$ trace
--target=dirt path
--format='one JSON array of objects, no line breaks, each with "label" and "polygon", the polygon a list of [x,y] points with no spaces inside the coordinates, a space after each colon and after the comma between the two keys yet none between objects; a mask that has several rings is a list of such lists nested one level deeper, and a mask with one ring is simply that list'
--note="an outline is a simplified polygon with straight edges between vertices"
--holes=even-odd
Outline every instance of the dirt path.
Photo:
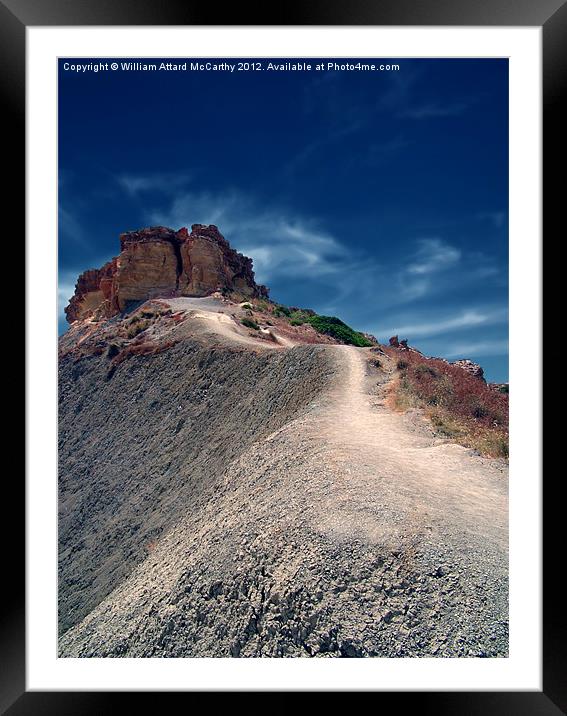
[{"label": "dirt path", "polygon": [[[425,423],[420,425],[388,409],[384,402],[385,384],[377,395],[370,394],[374,381],[367,376],[366,352],[350,347],[335,347],[337,358],[342,365],[344,378],[330,395],[328,405],[313,427],[328,445],[341,474],[346,476],[333,492],[332,499],[343,505],[339,513],[344,517],[337,528],[389,532],[392,539],[407,533],[410,524],[417,531],[438,529],[453,540],[481,539],[499,549],[507,550],[507,482],[503,464],[498,461],[482,459],[463,447],[433,438]],[[374,519],[366,520],[359,513],[355,520],[348,505],[366,504],[368,515],[382,512],[384,517],[379,527]],[[326,505],[321,511],[337,520],[337,512]]]},{"label": "dirt path", "polygon": [[194,321],[198,322],[198,332],[214,335],[223,340],[257,349],[273,350],[294,347],[295,343],[284,337],[277,334],[276,330],[271,331],[276,340],[270,340],[265,336],[260,340],[261,333],[267,334],[269,331],[251,331],[234,319],[235,304],[224,304],[219,300],[211,298],[183,298],[161,299],[175,311],[184,311],[190,318],[189,328],[194,331],[196,327]]}]

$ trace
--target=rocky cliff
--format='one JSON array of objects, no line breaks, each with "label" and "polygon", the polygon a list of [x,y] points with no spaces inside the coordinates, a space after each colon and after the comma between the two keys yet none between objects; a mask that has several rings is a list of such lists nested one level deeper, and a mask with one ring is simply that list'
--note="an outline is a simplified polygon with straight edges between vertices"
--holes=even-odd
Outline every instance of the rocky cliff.
[{"label": "rocky cliff", "polygon": [[190,233],[185,227],[177,231],[160,226],[123,233],[120,237],[121,254],[100,268],[87,270],[78,278],[75,293],[65,311],[69,323],[86,318],[108,318],[125,310],[130,303],[160,296],[206,296],[218,291],[223,293],[236,292],[247,297],[268,297],[267,287],[256,284],[251,259],[235,251],[214,225],[193,224]]}]

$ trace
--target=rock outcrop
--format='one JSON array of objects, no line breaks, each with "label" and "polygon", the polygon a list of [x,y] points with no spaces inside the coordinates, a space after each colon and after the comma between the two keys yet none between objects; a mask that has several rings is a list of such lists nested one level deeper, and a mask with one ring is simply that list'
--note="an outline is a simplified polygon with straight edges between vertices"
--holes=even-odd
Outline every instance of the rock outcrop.
[{"label": "rock outcrop", "polygon": [[113,310],[116,306],[113,296],[113,278],[117,269],[117,259],[114,258],[99,269],[90,269],[82,273],[78,278],[74,294],[65,310],[67,318],[70,323],[80,318],[99,313],[101,305],[105,307],[105,313],[111,315],[117,311]]},{"label": "rock outcrop", "polygon": [[488,388],[498,393],[507,394],[509,394],[509,383],[487,383]]},{"label": "rock outcrop", "polygon": [[468,359],[462,359],[450,363],[455,366],[459,367],[472,375],[480,380],[485,381],[483,368],[478,364]]},{"label": "rock outcrop", "polygon": [[161,296],[206,296],[218,291],[225,293],[234,291],[248,297],[267,297],[269,290],[255,282],[252,260],[235,251],[214,225],[193,224],[190,234],[185,227],[177,231],[162,226],[152,227],[125,233],[120,236],[121,254],[99,269],[88,269],[77,280],[75,293],[65,311],[69,323],[86,318],[108,318],[125,310],[129,303]]}]

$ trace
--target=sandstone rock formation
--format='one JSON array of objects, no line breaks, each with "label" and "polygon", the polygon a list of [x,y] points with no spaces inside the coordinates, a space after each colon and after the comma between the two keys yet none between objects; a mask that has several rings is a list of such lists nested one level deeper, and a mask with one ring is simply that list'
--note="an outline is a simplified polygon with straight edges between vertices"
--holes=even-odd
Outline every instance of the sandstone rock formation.
[{"label": "sandstone rock formation", "polygon": [[101,306],[106,306],[108,316],[117,311],[111,309],[116,307],[113,297],[113,277],[117,269],[117,259],[115,258],[99,269],[90,269],[82,273],[78,278],[75,288],[75,293],[65,310],[68,321],[72,322],[81,317],[97,313]]},{"label": "sandstone rock formation", "polygon": [[185,227],[177,231],[162,226],[152,227],[125,233],[120,236],[121,254],[100,268],[87,270],[78,278],[75,293],[65,311],[69,322],[91,317],[96,319],[110,317],[125,310],[129,303],[159,296],[207,296],[217,291],[224,292],[235,291],[247,297],[268,297],[267,288],[256,284],[251,259],[233,250],[215,225],[194,224],[190,234]]}]

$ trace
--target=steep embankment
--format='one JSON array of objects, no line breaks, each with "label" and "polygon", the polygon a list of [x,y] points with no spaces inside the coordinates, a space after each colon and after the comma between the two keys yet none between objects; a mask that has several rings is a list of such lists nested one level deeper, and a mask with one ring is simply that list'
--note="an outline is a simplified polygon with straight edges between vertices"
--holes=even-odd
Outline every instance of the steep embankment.
[{"label": "steep embankment", "polygon": [[185,342],[159,355],[134,357],[120,365],[109,381],[103,356],[63,362],[61,373],[60,605],[63,630],[59,653],[66,656],[501,656],[507,655],[507,487],[504,463],[474,456],[470,450],[438,440],[419,416],[395,414],[385,406],[383,391],[389,377],[389,358],[383,357],[381,370],[372,365],[370,351],[342,346],[309,346],[258,350]]},{"label": "steep embankment", "polygon": [[165,352],[147,356],[136,356],[122,362],[109,380],[108,358],[103,355],[76,359],[70,354],[60,362],[59,465],[59,513],[60,629],[64,631],[81,619],[128,576],[133,567],[150,554],[158,538],[183,517],[195,518],[217,491],[226,467],[250,447],[295,417],[323,387],[330,366],[320,350],[298,348],[292,352],[253,351],[231,346],[216,347],[186,340]]}]

